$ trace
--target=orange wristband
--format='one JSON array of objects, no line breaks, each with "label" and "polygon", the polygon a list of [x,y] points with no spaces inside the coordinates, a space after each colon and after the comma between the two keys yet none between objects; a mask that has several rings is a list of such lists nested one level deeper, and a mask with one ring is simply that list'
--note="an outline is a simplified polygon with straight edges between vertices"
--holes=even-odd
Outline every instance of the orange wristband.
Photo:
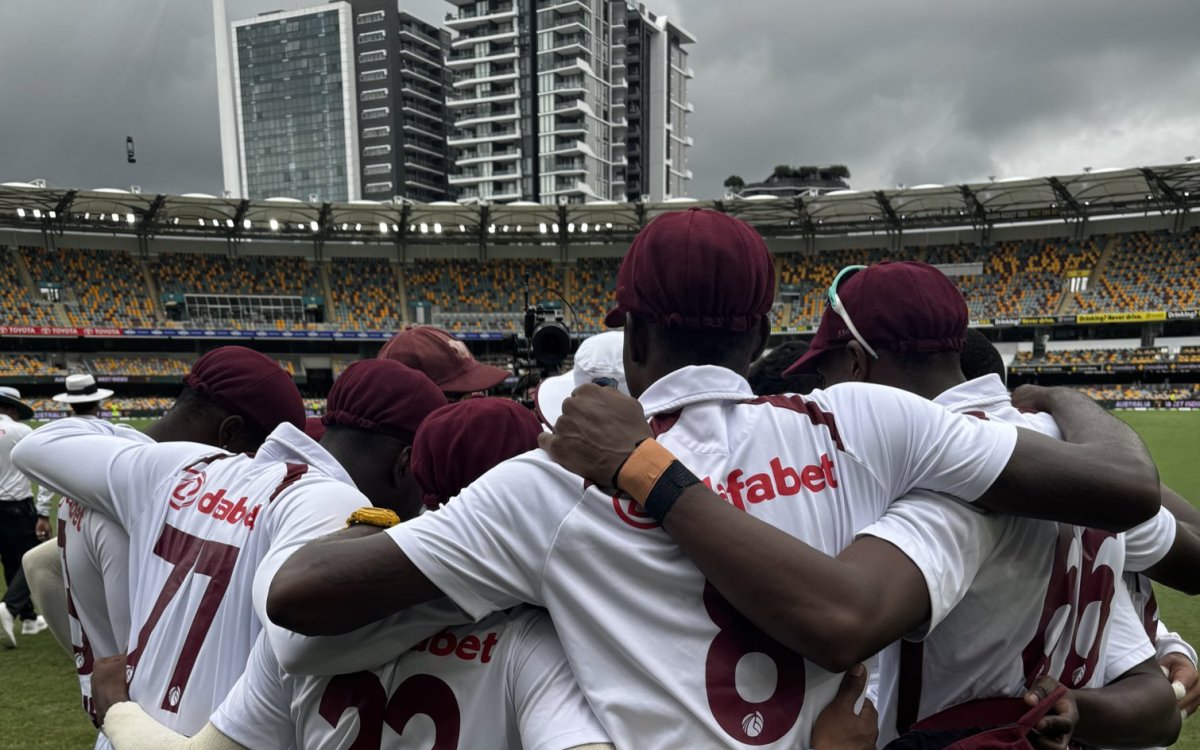
[{"label": "orange wristband", "polygon": [[673,454],[654,439],[646,439],[641,442],[630,455],[618,473],[617,482],[618,488],[630,496],[640,505],[644,504],[652,488],[668,467],[676,458]]}]

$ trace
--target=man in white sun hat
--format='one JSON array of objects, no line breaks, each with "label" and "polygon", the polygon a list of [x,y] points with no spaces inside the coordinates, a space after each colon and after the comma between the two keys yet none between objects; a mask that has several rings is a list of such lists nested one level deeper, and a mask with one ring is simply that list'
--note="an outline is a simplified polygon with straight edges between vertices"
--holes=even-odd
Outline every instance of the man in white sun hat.
[{"label": "man in white sun hat", "polygon": [[8,647],[15,647],[14,620],[19,617],[23,621],[22,635],[32,635],[45,628],[35,611],[21,567],[21,559],[24,553],[36,544],[35,528],[36,524],[31,484],[27,477],[13,466],[10,455],[16,444],[31,433],[31,428],[21,422],[33,417],[33,410],[22,401],[18,390],[11,387],[0,387],[0,558],[7,590],[0,604],[0,634]]},{"label": "man in white sun hat", "polygon": [[[66,392],[51,397],[54,402],[70,405],[75,417],[98,420],[101,403],[115,394],[113,390],[98,387],[95,377],[91,374],[84,373],[68,375],[65,382]],[[37,497],[37,537],[41,542],[50,538],[50,529],[49,518],[51,503],[55,495],[49,488],[41,487]]]},{"label": "man in white sun hat", "polygon": [[629,391],[625,376],[623,359],[624,335],[621,331],[609,331],[590,337],[581,343],[575,355],[573,368],[570,372],[544,380],[538,387],[535,398],[538,415],[551,429],[562,412],[562,404],[577,387],[589,383],[614,386],[628,396]]}]

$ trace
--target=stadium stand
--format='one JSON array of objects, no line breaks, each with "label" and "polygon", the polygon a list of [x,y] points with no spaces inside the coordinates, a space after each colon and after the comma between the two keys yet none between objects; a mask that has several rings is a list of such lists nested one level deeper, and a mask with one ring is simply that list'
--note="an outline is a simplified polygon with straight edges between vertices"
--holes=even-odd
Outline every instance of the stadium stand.
[{"label": "stadium stand", "polygon": [[379,258],[340,258],[330,263],[328,274],[330,284],[332,317],[343,330],[399,331],[403,326],[403,317],[399,300],[396,272],[388,260]]},{"label": "stadium stand", "polygon": [[145,376],[155,377],[170,376],[184,376],[190,371],[190,362],[184,359],[147,356],[109,356],[105,357],[94,357],[88,363],[89,369],[94,373],[100,375]]},{"label": "stadium stand", "polygon": [[68,323],[73,326],[154,326],[159,318],[156,305],[150,294],[141,266],[128,252],[77,248],[62,248],[53,251],[40,247],[20,247],[20,252],[34,283],[50,282],[62,285],[64,307]]},{"label": "stadium stand", "polygon": [[1143,400],[1158,402],[1166,402],[1192,400],[1200,399],[1200,387],[1193,385],[1149,385],[1134,384],[1130,385],[1102,386],[1086,386],[1078,389],[1094,400],[1107,401]]},{"label": "stadium stand", "polygon": [[1019,351],[1013,362],[1014,365],[1039,365],[1062,366],[1095,365],[1144,365],[1168,361],[1168,352],[1162,348],[1098,348],[1095,349],[1048,350],[1043,357],[1035,358],[1030,351]]},{"label": "stadium stand", "polygon": [[580,319],[580,327],[582,331],[593,332],[605,330],[604,318],[613,304],[613,294],[621,258],[585,258],[578,260],[574,267],[570,295],[574,308]]},{"label": "stadium stand", "polygon": [[434,323],[452,331],[488,330],[517,331],[524,303],[524,293],[528,288],[532,299],[541,300],[539,293],[543,288],[563,289],[562,280],[549,261],[520,259],[474,261],[440,259],[417,261],[404,271],[409,304],[426,303],[434,307]]},{"label": "stadium stand", "polygon": [[222,255],[175,253],[163,253],[152,263],[152,270],[163,293],[196,293],[246,295],[319,295],[321,287],[317,264],[299,257],[251,256],[228,257]]},{"label": "stadium stand", "polygon": [[1200,231],[1194,230],[1187,234],[1173,235],[1165,232],[1141,233],[1124,236],[1097,283],[1087,290],[1074,296],[1075,303],[1082,310],[1090,312],[1107,312],[1157,310],[1184,310],[1200,308]]},{"label": "stadium stand", "polygon": [[[5,322],[13,325],[165,326],[152,285],[164,294],[283,296],[326,296],[326,326],[347,330],[399,331],[407,317],[400,303],[398,284],[402,279],[410,305],[431,305],[433,322],[456,332],[518,330],[525,289],[538,301],[548,301],[541,288],[565,290],[578,316],[581,333],[602,330],[621,258],[581,258],[561,272],[549,260],[513,259],[489,260],[421,259],[397,269],[388,258],[342,258],[323,264],[302,257],[163,253],[145,262],[125,251],[26,247],[0,252],[0,289],[0,309]],[[1069,306],[1082,312],[1200,309],[1200,230],[1185,234],[1139,233],[1074,241],[1062,239],[1003,242],[993,245],[943,245],[898,250],[852,249],[778,256],[780,295],[772,315],[777,328],[808,329],[819,321],[829,283],[842,266],[902,258],[938,264],[980,264],[982,273],[955,276],[974,319],[1038,316],[1063,312],[1066,275],[1093,272],[1090,289],[1070,295]],[[188,322],[222,327],[294,329],[312,326],[301,320],[221,319],[195,317]],[[34,285],[46,281],[62,287],[61,307],[42,300]],[[1111,244],[1111,251],[1101,261],[1101,248]]]},{"label": "stadium stand", "polygon": [[44,357],[35,354],[17,353],[0,355],[0,377],[39,376],[51,376],[62,374],[62,370],[49,364]]},{"label": "stadium stand", "polygon": [[[146,414],[157,414],[167,411],[173,404],[175,399],[171,397],[116,397],[105,400],[102,405],[102,411],[120,414],[140,412]],[[47,398],[28,399],[27,402],[36,413],[61,414],[69,413],[69,407]]]},{"label": "stadium stand", "polygon": [[35,291],[21,281],[16,265],[17,260],[17,252],[6,248],[0,248],[0,315],[4,323],[12,325],[51,326],[60,324],[50,305],[37,298]]},{"label": "stadium stand", "polygon": [[1179,351],[1176,360],[1179,363],[1200,363],[1200,346],[1182,346]]}]

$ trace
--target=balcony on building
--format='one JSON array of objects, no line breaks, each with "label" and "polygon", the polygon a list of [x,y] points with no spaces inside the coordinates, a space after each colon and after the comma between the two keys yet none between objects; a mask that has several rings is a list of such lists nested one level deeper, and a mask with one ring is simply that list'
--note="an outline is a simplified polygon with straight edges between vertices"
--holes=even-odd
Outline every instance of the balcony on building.
[{"label": "balcony on building", "polygon": [[518,91],[516,85],[511,83],[506,85],[483,85],[457,92],[451,95],[447,101],[448,106],[456,109],[469,106],[512,99],[517,99]]},{"label": "balcony on building", "polygon": [[[483,23],[511,18],[515,18],[516,8],[514,2],[504,2],[502,3],[491,3],[485,10],[479,10],[474,7],[462,7],[463,3],[453,3],[461,6],[458,14],[446,14],[445,21],[447,27],[461,32]],[[468,3],[464,5],[472,5]]]},{"label": "balcony on building", "polygon": [[553,10],[559,13],[568,14],[583,11],[590,11],[589,5],[583,0],[538,0],[537,7],[538,11],[549,9]]},{"label": "balcony on building", "polygon": [[513,42],[502,43],[493,41],[478,44],[466,49],[456,50],[446,57],[447,66],[453,68],[461,68],[468,65],[473,65],[483,62],[490,62],[510,60],[515,60],[517,56],[517,47]]},{"label": "balcony on building", "polygon": [[452,80],[454,88],[461,88],[471,85],[488,82],[493,83],[516,79],[518,75],[515,63],[490,63],[487,72],[478,73],[472,68],[454,73]]},{"label": "balcony on building", "polygon": [[490,23],[472,28],[462,33],[450,43],[453,50],[462,49],[469,45],[476,44],[482,41],[500,39],[514,36],[517,32],[513,21],[498,24]]}]

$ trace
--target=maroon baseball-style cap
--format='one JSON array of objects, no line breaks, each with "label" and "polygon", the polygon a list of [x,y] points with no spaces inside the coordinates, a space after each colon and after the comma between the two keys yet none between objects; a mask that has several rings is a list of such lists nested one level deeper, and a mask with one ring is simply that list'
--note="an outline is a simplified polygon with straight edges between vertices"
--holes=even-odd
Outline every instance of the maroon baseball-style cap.
[{"label": "maroon baseball-style cap", "polygon": [[364,431],[411,441],[421,423],[430,413],[447,403],[445,396],[430,379],[420,372],[392,360],[375,359],[356,362],[347,367],[335,382],[328,396],[326,413],[321,420],[326,427],[341,425]]},{"label": "maroon baseball-style cap", "polygon": [[280,424],[286,422],[300,429],[304,428],[305,411],[300,393],[291,375],[276,361],[265,355],[242,346],[223,346],[206,353],[197,360],[184,380],[186,386],[232,414],[243,417],[269,434]]},{"label": "maroon baseball-style cap", "polygon": [[463,343],[441,329],[429,325],[409,328],[397,334],[384,345],[377,357],[393,360],[426,374],[444,393],[461,394],[488,390],[499,385],[511,374],[507,370],[478,363]]},{"label": "maroon baseball-style cap", "polygon": [[[968,324],[968,308],[956,285],[937,268],[921,262],[904,261],[879,263],[845,277],[837,289],[842,306],[863,338],[874,348],[900,352],[920,352],[962,351]],[[818,359],[826,352],[843,347],[854,338],[844,320],[827,305],[809,350],[784,372],[785,376],[814,371]]]},{"label": "maroon baseball-style cap", "polygon": [[508,459],[537,448],[542,425],[530,410],[510,400],[495,398],[479,398],[445,406],[432,413],[417,431],[412,450],[412,467],[414,478],[424,493],[423,500],[427,507],[435,509],[494,467]]},{"label": "maroon baseball-style cap", "polygon": [[762,237],[745,222],[711,209],[692,208],[687,210],[662,214],[647,225],[633,241],[620,267],[616,292],[617,306],[605,317],[606,326],[614,328],[624,326],[626,313],[645,315],[660,327],[746,331],[759,324],[771,309],[775,293],[775,272],[773,259]]}]

